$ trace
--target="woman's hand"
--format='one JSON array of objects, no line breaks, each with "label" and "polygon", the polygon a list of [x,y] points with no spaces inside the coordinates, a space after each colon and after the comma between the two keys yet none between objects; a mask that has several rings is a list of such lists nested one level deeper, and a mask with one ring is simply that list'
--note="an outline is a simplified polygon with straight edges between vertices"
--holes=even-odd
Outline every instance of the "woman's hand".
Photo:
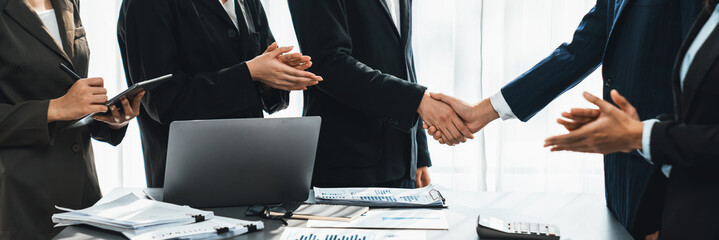
[{"label": "woman's hand", "polygon": [[643,123],[639,120],[634,107],[622,96],[616,90],[612,90],[611,97],[621,108],[618,108],[611,104],[586,92],[583,94],[586,99],[599,107],[599,114],[597,118],[564,135],[551,137],[545,140],[545,147],[551,147],[551,151],[570,151],[607,154],[617,152],[628,152],[642,148],[642,143]]},{"label": "woman's hand", "polygon": [[128,125],[130,121],[139,115],[142,97],[145,95],[145,91],[142,91],[133,98],[132,103],[126,98],[121,99],[122,109],[119,109],[114,105],[110,107],[111,114],[95,115],[93,118],[96,120],[107,123],[109,127],[115,129],[119,129],[124,127]]},{"label": "woman's hand", "polygon": [[[281,55],[290,51],[294,48],[292,47],[285,47],[277,48],[276,42],[267,50],[275,49],[254,58],[246,63],[254,81],[258,81],[270,87],[289,91],[294,90],[306,90],[308,86],[312,86],[317,84],[324,79],[314,74],[302,70],[312,65],[306,57],[306,62],[302,60],[302,55],[298,58],[291,54],[287,58]],[[293,68],[292,64],[296,64]]]},{"label": "woman's hand", "polygon": [[104,87],[104,80],[101,78],[91,78],[87,79],[82,79],[77,81],[64,96],[50,101],[48,109],[48,123],[58,121],[68,121],[81,118],[92,113],[101,112],[105,112],[109,109],[103,104],[108,100],[107,91]]},{"label": "woman's hand", "polygon": [[[300,53],[292,53],[288,54],[285,54],[278,57],[278,60],[287,65],[296,69],[304,71],[312,66],[311,57],[309,56],[304,56]],[[275,42],[268,47],[264,53],[268,53],[273,51],[278,48],[278,44]]]}]

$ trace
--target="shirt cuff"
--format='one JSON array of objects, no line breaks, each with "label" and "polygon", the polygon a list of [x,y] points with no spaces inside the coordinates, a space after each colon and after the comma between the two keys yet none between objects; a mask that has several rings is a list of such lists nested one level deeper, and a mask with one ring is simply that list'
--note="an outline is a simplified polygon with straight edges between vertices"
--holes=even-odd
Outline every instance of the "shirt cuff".
[{"label": "shirt cuff", "polygon": [[517,118],[515,114],[513,113],[511,108],[508,104],[503,96],[501,89],[500,91],[490,97],[490,102],[494,109],[499,115],[502,120],[516,119]]},{"label": "shirt cuff", "polygon": [[655,119],[651,119],[643,121],[642,144],[642,149],[638,150],[639,154],[643,156],[649,163],[653,165],[654,164],[651,158],[650,144],[652,127],[659,120]]}]

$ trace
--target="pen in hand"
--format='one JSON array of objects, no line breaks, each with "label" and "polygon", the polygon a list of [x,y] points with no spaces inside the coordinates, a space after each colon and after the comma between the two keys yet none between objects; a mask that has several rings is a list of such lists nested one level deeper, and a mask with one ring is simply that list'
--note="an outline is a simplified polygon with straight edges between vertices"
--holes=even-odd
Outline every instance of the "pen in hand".
[{"label": "pen in hand", "polygon": [[59,67],[76,81],[82,79],[79,75],[72,70],[63,63],[62,64],[61,62]]}]

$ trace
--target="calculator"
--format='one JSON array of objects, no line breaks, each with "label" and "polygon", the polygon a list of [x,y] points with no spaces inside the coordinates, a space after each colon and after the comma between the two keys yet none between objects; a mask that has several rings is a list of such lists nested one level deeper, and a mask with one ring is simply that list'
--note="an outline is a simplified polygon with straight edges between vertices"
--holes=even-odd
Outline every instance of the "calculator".
[{"label": "calculator", "polygon": [[526,222],[508,221],[492,217],[482,217],[478,217],[477,232],[481,240],[490,239],[500,239],[523,240],[559,240],[560,238],[559,228],[555,225],[550,224],[532,223]]}]

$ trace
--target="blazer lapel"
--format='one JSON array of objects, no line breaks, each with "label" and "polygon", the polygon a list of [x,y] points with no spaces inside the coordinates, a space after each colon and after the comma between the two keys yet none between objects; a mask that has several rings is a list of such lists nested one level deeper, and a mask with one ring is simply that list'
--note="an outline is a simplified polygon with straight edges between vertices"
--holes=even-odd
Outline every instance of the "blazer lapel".
[{"label": "blazer lapel", "polygon": [[706,21],[709,19],[709,15],[706,11],[702,11],[695,21],[687,34],[687,36],[684,40],[678,52],[673,69],[672,78],[672,84],[674,95],[675,105],[675,109],[676,117],[683,113],[682,109],[686,109],[685,108],[682,103],[687,101],[687,99],[682,97],[683,93],[681,90],[681,86],[680,73],[684,58],[688,50],[691,45]]},{"label": "blazer lapel", "polygon": [[[698,51],[687,71],[684,82],[684,91],[682,95],[686,100],[682,102],[682,111],[685,117],[688,112],[696,92],[701,85],[702,82],[705,81],[710,70],[714,67],[716,62],[719,57],[719,31],[719,27],[716,27]],[[706,21],[697,28],[701,29]],[[688,46],[692,44],[694,38],[692,38],[692,42],[688,42]]]},{"label": "blazer lapel", "polygon": [[75,34],[74,13],[74,9],[73,5],[66,0],[52,0],[56,15],[59,26],[62,44],[65,53],[70,57],[74,57],[74,40]]},{"label": "blazer lapel", "polygon": [[[387,5],[386,0],[376,0],[381,6],[384,10],[385,15],[387,20],[388,20],[391,25],[390,25],[394,32],[398,40],[400,39],[400,35],[398,30],[395,26],[394,20],[392,16],[389,8]],[[405,21],[400,20],[403,22]]]},{"label": "blazer lapel", "polygon": [[[618,3],[614,3],[620,5],[618,6],[615,5],[614,13],[614,17],[609,35],[607,39],[608,39],[607,44],[611,41],[614,31],[615,33],[615,28],[620,19],[623,15],[628,4],[629,4],[630,0],[618,0],[622,2]],[[614,0],[609,0],[612,1],[616,1]]]},{"label": "blazer lapel", "polygon": [[55,41],[45,27],[41,19],[35,14],[33,9],[24,1],[8,1],[5,11],[8,15],[20,24],[23,28],[49,48],[54,51],[66,60],[69,64],[73,65],[71,60]]},{"label": "blazer lapel", "polygon": [[[226,24],[234,29],[235,28],[236,28],[234,24],[227,13],[220,4],[219,0],[195,0],[193,1],[198,1],[200,2],[213,12],[216,16],[223,20]],[[243,16],[237,16],[239,18],[238,19]],[[230,1],[236,1],[234,0],[227,0]],[[146,0],[141,0],[144,1],[148,1]]]}]

